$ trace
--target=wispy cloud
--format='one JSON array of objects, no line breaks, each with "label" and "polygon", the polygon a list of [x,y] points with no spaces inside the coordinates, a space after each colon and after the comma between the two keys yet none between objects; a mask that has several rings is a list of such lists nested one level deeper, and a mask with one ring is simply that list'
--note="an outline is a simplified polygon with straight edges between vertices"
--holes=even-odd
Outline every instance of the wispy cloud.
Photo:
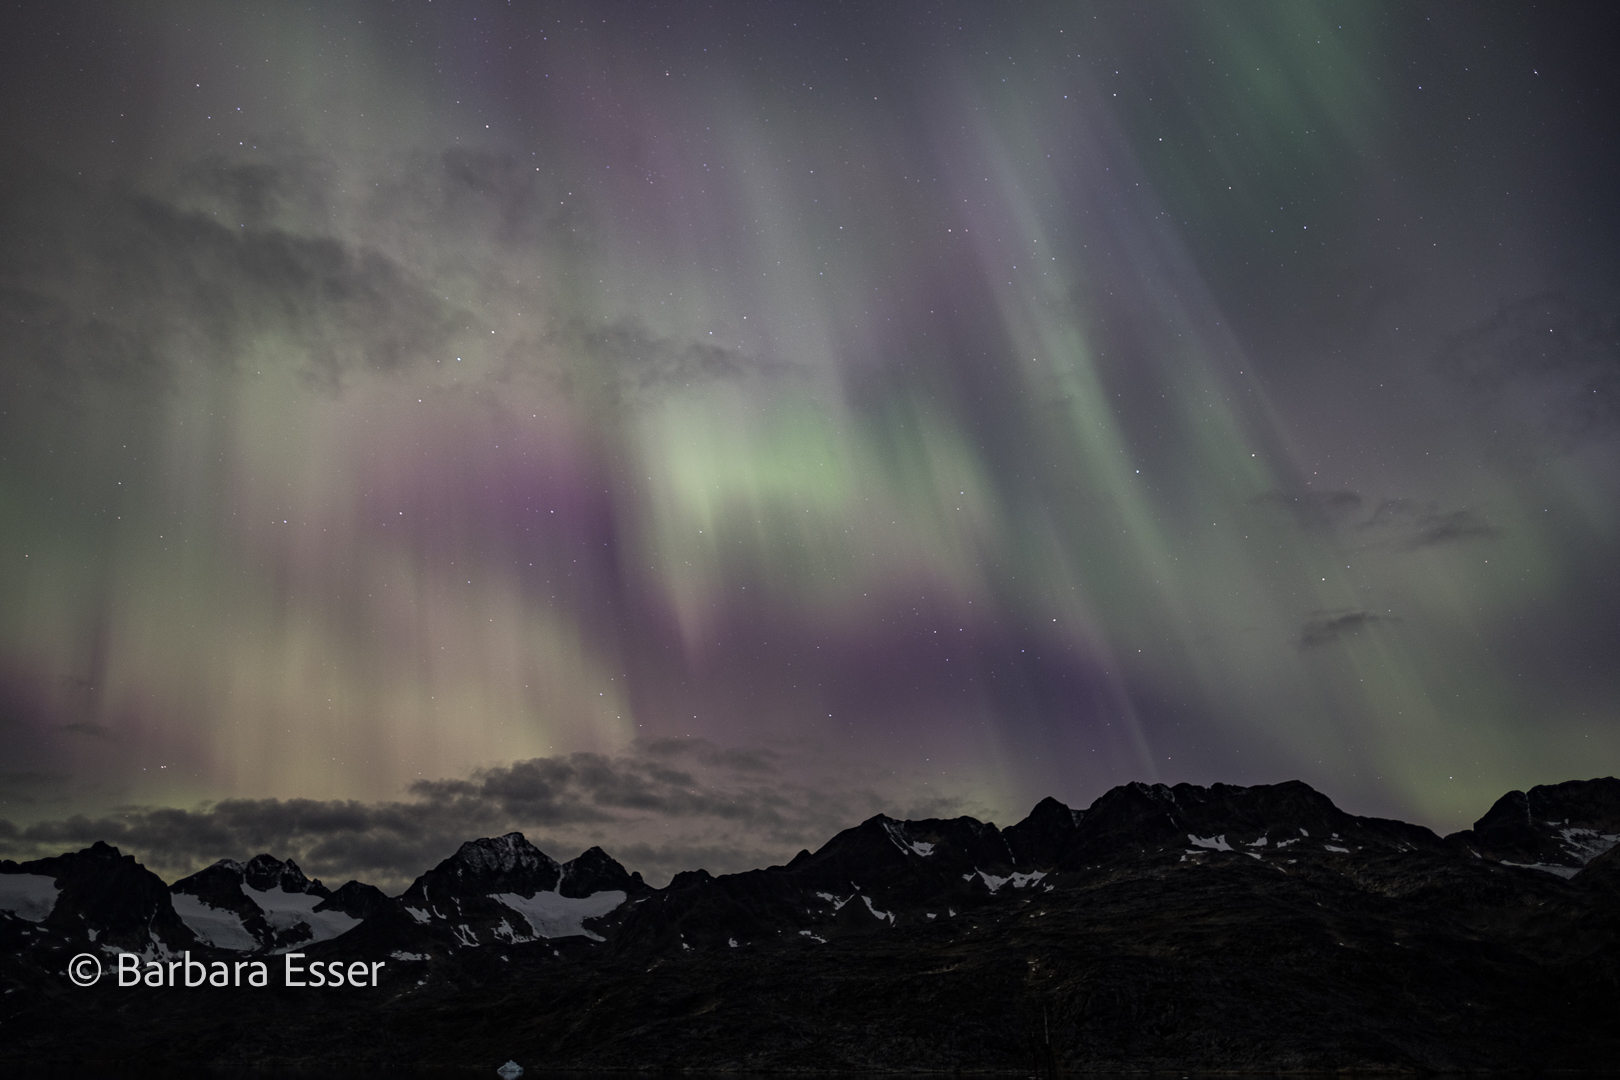
[{"label": "wispy cloud", "polygon": [[1402,498],[1387,498],[1377,501],[1369,515],[1361,516],[1367,500],[1357,491],[1338,490],[1322,492],[1311,491],[1291,494],[1279,491],[1268,492],[1250,500],[1255,506],[1279,508],[1288,512],[1300,528],[1317,533],[1345,537],[1358,536],[1362,542],[1371,541],[1407,551],[1498,537],[1501,531],[1478,511],[1467,507],[1446,509],[1435,503]]},{"label": "wispy cloud", "polygon": [[760,380],[781,380],[797,373],[791,365],[770,360],[737,347],[706,340],[660,334],[636,318],[621,317],[607,324],[564,318],[540,340],[519,348],[511,366],[518,368],[533,366],[535,356],[576,358],[568,369],[548,372],[560,391],[577,393],[589,389],[621,404],[643,404],[660,398],[671,389],[720,382],[755,384]]},{"label": "wispy cloud", "polygon": [[356,371],[391,373],[438,354],[466,318],[399,262],[375,248],[323,234],[304,234],[268,223],[281,191],[297,180],[280,167],[217,164],[193,180],[224,193],[193,205],[128,188],[98,188],[65,176],[9,177],[3,190],[27,210],[0,221],[0,344],[63,398],[72,398],[86,382],[151,393],[172,388],[182,365],[195,363],[240,366],[250,354],[265,363],[264,341],[276,340],[273,358],[319,386],[338,387]]},{"label": "wispy cloud", "polygon": [[1302,627],[1299,640],[1301,648],[1312,649],[1327,645],[1349,635],[1358,634],[1369,628],[1384,624],[1398,623],[1400,619],[1393,615],[1358,609],[1316,612]]},{"label": "wispy cloud", "polygon": [[1501,532],[1476,511],[1466,508],[1444,510],[1432,503],[1426,504],[1404,499],[1388,499],[1379,503],[1370,517],[1357,526],[1362,530],[1388,530],[1396,545],[1406,550],[1412,550],[1497,537]]}]

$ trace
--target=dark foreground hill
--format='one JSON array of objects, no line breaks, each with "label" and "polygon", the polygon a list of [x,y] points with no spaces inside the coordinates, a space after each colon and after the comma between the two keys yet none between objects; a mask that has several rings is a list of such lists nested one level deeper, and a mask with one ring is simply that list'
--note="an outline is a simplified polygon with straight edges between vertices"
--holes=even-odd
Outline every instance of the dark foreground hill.
[{"label": "dark foreground hill", "polygon": [[[515,834],[470,842],[395,899],[354,881],[335,892],[271,856],[219,864],[170,887],[106,845],[34,863],[0,863],[0,1062],[114,1064],[496,1065],[512,1057],[529,1069],[817,1071],[855,1070],[1057,1072],[1164,1070],[1613,1070],[1620,1049],[1620,784],[1610,777],[1507,794],[1470,830],[1443,839],[1416,825],[1347,815],[1305,784],[1117,787],[1080,812],[1049,799],[1007,830],[970,819],[911,821],[875,817],[782,866],[719,877],[693,870],[654,890],[598,849],[559,864]],[[72,985],[69,963],[89,952],[106,973],[90,988]]]}]

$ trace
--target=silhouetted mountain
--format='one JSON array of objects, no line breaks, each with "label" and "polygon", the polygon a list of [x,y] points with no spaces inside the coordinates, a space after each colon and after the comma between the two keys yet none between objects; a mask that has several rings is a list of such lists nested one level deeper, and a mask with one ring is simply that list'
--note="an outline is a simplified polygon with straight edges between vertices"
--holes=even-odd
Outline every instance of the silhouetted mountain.
[{"label": "silhouetted mountain", "polygon": [[1511,791],[1498,800],[1471,830],[1452,835],[1447,840],[1490,859],[1534,867],[1571,878],[1594,857],[1613,848],[1620,839],[1620,779],[1608,778],[1532,787],[1529,792]]},{"label": "silhouetted mountain", "polygon": [[336,911],[360,920],[368,919],[391,907],[396,907],[398,903],[374,886],[351,880],[316,905],[314,911]]},{"label": "silhouetted mountain", "polygon": [[419,877],[402,897],[408,906],[427,908],[440,896],[465,896],[504,892],[532,895],[538,891],[555,891],[561,876],[561,865],[526,840],[521,833],[514,832],[498,838],[486,838],[465,842],[453,855]]},{"label": "silhouetted mountain", "polygon": [[1615,847],[1593,859],[1572,880],[1583,887],[1608,891],[1612,893],[1620,894],[1620,847]]},{"label": "silhouetted mountain", "polygon": [[[333,894],[318,880],[309,880],[294,862],[260,854],[245,864],[226,859],[175,883],[170,889],[174,908],[202,941],[217,948],[241,952],[289,948],[339,936],[354,928],[362,917],[330,903]],[[362,890],[372,887],[349,883]]]},{"label": "silhouetted mountain", "polygon": [[[470,947],[493,943],[513,944],[551,938],[581,936],[601,940],[585,923],[609,913],[629,896],[649,891],[639,875],[632,875],[598,848],[592,848],[575,860],[560,865],[516,832],[501,837],[465,842],[455,854],[418,878],[399,899],[418,924],[450,929],[459,945]],[[421,943],[402,939],[400,952]]]},{"label": "silhouetted mountain", "polygon": [[1040,801],[1025,819],[1002,832],[1015,866],[1040,866],[1057,867],[1074,842],[1083,813],[1073,809],[1053,798],[1048,797]]},{"label": "silhouetted mountain", "polygon": [[1238,850],[1260,859],[1292,847],[1343,852],[1366,849],[1439,849],[1442,841],[1431,830],[1397,821],[1353,816],[1340,810],[1327,798],[1299,781],[1246,787],[1217,784],[1207,788],[1182,783],[1173,787],[1135,783],[1109,790],[1080,816],[1061,864],[1073,866],[1134,851],[1179,847],[1195,850]]},{"label": "silhouetted mountain", "polygon": [[[0,901],[0,918],[11,924],[30,921],[73,942],[113,950],[153,955],[194,945],[194,934],[176,914],[168,899],[168,888],[160,878],[104,842],[79,852],[17,864],[9,860],[0,863],[0,888],[9,900]],[[15,902],[23,898],[33,898],[33,904]],[[31,910],[37,917],[19,912]]]},{"label": "silhouetted mountain", "polygon": [[605,932],[619,951],[662,947],[729,948],[798,936],[816,942],[937,920],[982,903],[1007,884],[1020,889],[1038,882],[1044,873],[1015,871],[1010,849],[997,827],[968,818],[902,822],[880,815],[840,833],[814,853],[801,852],[789,864],[715,878],[701,871],[679,874],[664,891],[641,898],[604,920]]},{"label": "silhouetted mountain", "polygon": [[[333,1064],[519,1064],[559,1069],[1024,1071],[1607,1068],[1620,1050],[1620,782],[1604,778],[1509,793],[1470,830],[1443,839],[1418,825],[1348,814],[1301,782],[1251,787],[1129,784],[1106,792],[1082,812],[1049,798],[1007,830],[968,818],[905,822],[878,815],[779,866],[718,876],[694,869],[653,890],[597,847],[560,864],[516,833],[468,842],[394,898],[354,881],[333,893],[285,860],[221,861],[170,888],[106,844],[54,859],[0,864],[1,1061]],[[290,949],[302,964],[380,972],[378,986],[319,992],[273,983],[265,990],[72,987],[63,975],[70,954],[94,950],[111,966],[119,951],[272,967]]]},{"label": "silhouetted mountain", "polygon": [[648,890],[639,873],[627,873],[625,868],[599,848],[593,846],[575,859],[561,866],[557,890],[563,897],[582,898],[607,890],[623,891],[628,895],[634,895]]}]

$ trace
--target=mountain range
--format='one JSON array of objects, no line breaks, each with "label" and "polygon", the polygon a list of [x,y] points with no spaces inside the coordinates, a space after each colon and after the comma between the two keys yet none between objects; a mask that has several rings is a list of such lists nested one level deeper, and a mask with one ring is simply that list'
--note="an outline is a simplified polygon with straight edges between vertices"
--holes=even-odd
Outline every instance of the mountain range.
[{"label": "mountain range", "polygon": [[[878,815],[779,866],[720,876],[693,869],[654,889],[598,847],[560,864],[517,833],[469,841],[396,897],[354,880],[334,890],[270,854],[218,863],[170,885],[106,843],[49,859],[0,863],[0,1062],[23,1063],[494,1065],[512,1058],[527,1068],[752,1071],[1062,1071],[1388,1069],[1612,1069],[1620,1041],[1620,779],[1602,778],[1508,792],[1470,830],[1443,837],[1415,824],[1347,814],[1306,784],[1115,787],[1082,811],[1048,798],[1007,829],[968,818],[901,821]],[[293,983],[291,964],[372,975],[338,989]],[[75,986],[66,973],[78,954],[93,955],[105,972],[92,987]],[[232,985],[182,983],[202,970],[236,973]],[[242,965],[266,972],[263,988],[242,983]],[[160,989],[130,976],[155,970],[168,980]]]}]

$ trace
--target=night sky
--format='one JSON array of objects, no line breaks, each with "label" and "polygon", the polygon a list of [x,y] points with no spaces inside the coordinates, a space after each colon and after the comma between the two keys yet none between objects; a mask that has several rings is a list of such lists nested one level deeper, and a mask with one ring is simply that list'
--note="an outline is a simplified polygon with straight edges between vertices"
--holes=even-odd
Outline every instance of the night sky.
[{"label": "night sky", "polygon": [[1463,829],[1507,789],[1620,772],[1620,86],[1615,6],[1446,3],[688,4],[322,3],[20,4],[0,18],[0,855],[27,858],[109,839],[171,878],[221,856],[290,855],[322,877],[400,884],[469,838],[519,828],[560,860],[596,842],[657,884],[682,867],[734,870],[780,861],[873,813],[977,816],[1010,825],[1046,794],[1082,807],[1119,782],[1309,782],[1349,810]]}]

